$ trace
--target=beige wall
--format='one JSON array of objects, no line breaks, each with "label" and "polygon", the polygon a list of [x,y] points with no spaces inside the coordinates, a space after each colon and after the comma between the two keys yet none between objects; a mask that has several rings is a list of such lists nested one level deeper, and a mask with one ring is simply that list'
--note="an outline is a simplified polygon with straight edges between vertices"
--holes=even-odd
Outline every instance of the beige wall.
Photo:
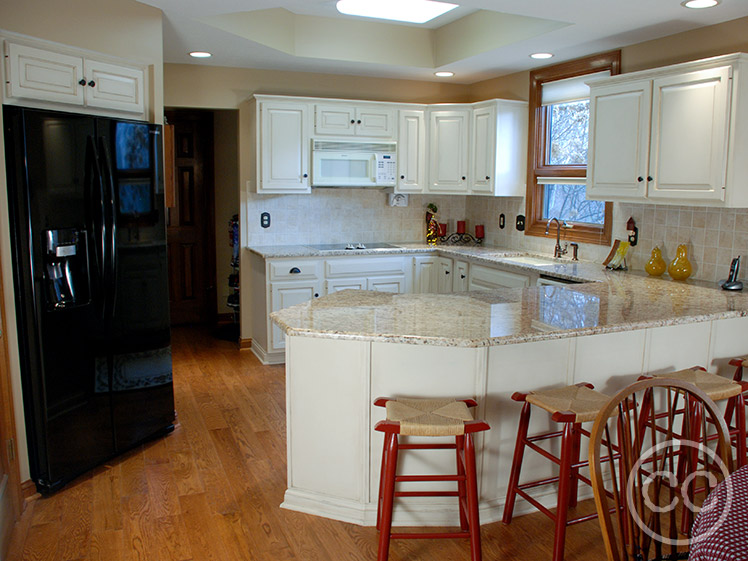
[{"label": "beige wall", "polygon": [[164,67],[164,78],[165,104],[170,107],[221,108],[236,108],[254,94],[269,94],[343,98],[422,103],[447,102],[464,102],[470,99],[469,86],[439,82],[429,82],[342,75],[204,66],[166,63]]},{"label": "beige wall", "polygon": [[[0,29],[150,65],[151,109],[151,119],[162,123],[163,115],[163,49],[161,11],[130,0],[39,0],[7,1],[0,2]],[[7,333],[16,423],[20,478],[24,481],[30,477],[26,440],[18,351],[18,344],[15,326],[16,321],[9,232],[7,228],[8,220],[5,163],[0,157],[0,226],[0,264],[3,269],[5,304],[9,329]],[[0,134],[0,154],[4,154],[3,138]],[[0,112],[0,129],[2,126],[2,116]]]}]

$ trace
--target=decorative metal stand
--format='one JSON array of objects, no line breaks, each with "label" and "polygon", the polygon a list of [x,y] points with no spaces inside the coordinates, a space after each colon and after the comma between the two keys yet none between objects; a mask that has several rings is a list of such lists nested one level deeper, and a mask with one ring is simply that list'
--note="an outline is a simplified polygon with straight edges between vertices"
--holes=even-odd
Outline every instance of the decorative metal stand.
[{"label": "decorative metal stand", "polygon": [[469,234],[465,233],[465,234],[454,233],[449,235],[441,237],[439,239],[441,243],[449,245],[481,245],[484,238],[477,238]]}]

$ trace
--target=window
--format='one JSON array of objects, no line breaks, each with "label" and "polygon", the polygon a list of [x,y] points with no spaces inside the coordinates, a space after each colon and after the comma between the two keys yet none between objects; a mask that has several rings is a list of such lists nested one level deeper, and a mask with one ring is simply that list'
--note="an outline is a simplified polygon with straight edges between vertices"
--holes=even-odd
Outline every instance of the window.
[{"label": "window", "polygon": [[589,90],[584,81],[620,73],[620,50],[533,71],[530,76],[530,106],[527,209],[527,235],[544,236],[548,220],[554,217],[566,222],[573,227],[565,232],[565,239],[608,245],[611,241],[612,223],[612,204],[600,201],[590,201],[585,199],[589,119]]}]

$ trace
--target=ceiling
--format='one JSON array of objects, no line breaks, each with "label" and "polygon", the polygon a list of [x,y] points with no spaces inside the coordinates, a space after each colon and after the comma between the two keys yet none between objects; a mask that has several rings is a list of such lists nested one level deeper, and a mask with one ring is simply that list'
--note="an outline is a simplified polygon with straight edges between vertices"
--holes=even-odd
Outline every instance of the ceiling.
[{"label": "ceiling", "polygon": [[[748,0],[725,0],[714,8],[698,10],[686,9],[676,0],[461,0],[460,7],[424,25],[404,24],[343,15],[337,12],[334,0],[138,0],[163,10],[164,62],[430,80],[442,80],[432,74],[438,70],[452,70],[455,76],[446,80],[456,83],[469,83],[545,65],[550,62],[530,60],[529,53],[554,52],[553,62],[559,62],[738,18],[748,16]],[[194,49],[212,52],[213,58],[200,60],[187,56]]]}]

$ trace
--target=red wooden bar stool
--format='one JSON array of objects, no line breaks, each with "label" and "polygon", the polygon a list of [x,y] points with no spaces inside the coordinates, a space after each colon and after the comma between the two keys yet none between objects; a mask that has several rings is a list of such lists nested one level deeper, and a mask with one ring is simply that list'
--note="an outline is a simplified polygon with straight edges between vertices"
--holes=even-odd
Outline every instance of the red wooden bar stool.
[{"label": "red wooden bar stool", "polygon": [[[481,561],[480,528],[478,506],[474,443],[472,433],[488,430],[490,425],[480,420],[474,420],[468,408],[478,405],[474,400],[379,398],[373,403],[378,406],[386,407],[387,417],[375,425],[375,430],[385,433],[377,510],[377,528],[380,532],[378,555],[378,561],[388,560],[390,539],[455,538],[469,538],[471,546],[471,561]],[[394,497],[417,497],[453,496],[458,498],[461,531],[421,533],[391,532]],[[456,474],[438,475],[397,475],[398,450],[456,449]],[[457,483],[457,491],[395,491],[395,485],[399,482],[414,482],[453,481]],[[400,443],[399,435],[424,436],[455,436],[455,443],[435,444]]]},{"label": "red wooden bar stool", "polygon": [[[555,521],[553,561],[563,561],[566,530],[567,526],[596,518],[597,513],[568,520],[568,509],[577,505],[578,480],[591,485],[590,479],[579,473],[580,468],[588,465],[588,461],[580,461],[580,444],[582,435],[589,437],[590,433],[581,427],[581,423],[594,421],[598,413],[609,402],[609,397],[595,390],[591,384],[582,383],[557,389],[526,393],[516,392],[511,399],[524,403],[521,414],[511,473],[503,515],[503,524],[509,524],[512,519],[516,496],[520,496]],[[559,466],[559,476],[519,484],[521,467],[526,446],[535,451]],[[563,424],[563,430],[548,432],[533,436],[527,436],[532,405],[550,412],[552,421]],[[557,508],[555,514],[530,495],[526,490],[559,482]],[[541,447],[535,442],[561,437],[561,453],[559,458]]]},{"label": "red wooden bar stool", "polygon": [[[725,410],[725,420],[728,427],[730,439],[737,452],[736,463],[736,468],[746,465],[748,452],[746,444],[746,414],[744,393],[748,390],[748,382],[742,382],[742,359],[734,359],[729,363],[734,365],[735,361],[740,360],[740,364],[733,380],[706,371],[703,367],[697,366],[674,372],[658,373],[640,377],[640,380],[653,377],[675,379],[693,384],[705,393],[715,402],[728,400]],[[698,440],[701,423],[701,417],[695,414],[691,419],[691,440]],[[736,419],[733,425],[733,413]],[[683,412],[682,408],[678,412]]]}]

